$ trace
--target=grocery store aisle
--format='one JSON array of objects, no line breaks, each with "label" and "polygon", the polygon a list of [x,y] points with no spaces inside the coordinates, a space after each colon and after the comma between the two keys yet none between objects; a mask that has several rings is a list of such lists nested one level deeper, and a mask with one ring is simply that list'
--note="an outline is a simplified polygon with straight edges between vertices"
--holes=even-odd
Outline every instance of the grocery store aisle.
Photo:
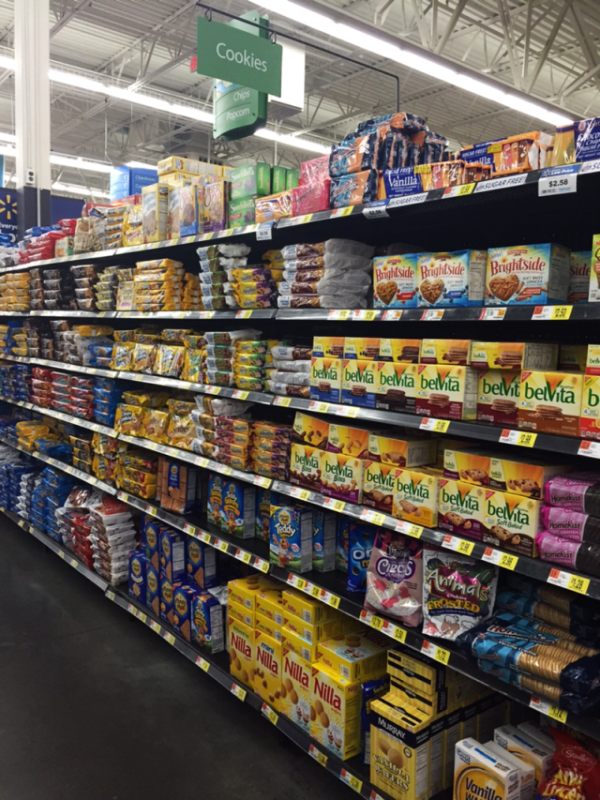
[{"label": "grocery store aisle", "polygon": [[105,599],[101,592],[0,514],[0,605],[0,798],[15,800],[123,800],[133,798],[156,800],[177,796],[180,800],[238,798],[245,800],[296,800],[328,796],[328,800],[349,800],[355,794],[332,777],[249,708],[245,707],[142,625]]}]

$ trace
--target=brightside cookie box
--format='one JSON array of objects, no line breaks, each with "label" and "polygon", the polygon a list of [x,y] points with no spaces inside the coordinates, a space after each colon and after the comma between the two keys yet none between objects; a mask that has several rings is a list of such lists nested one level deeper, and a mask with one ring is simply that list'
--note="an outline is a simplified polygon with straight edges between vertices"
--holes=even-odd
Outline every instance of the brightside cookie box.
[{"label": "brightside cookie box", "polygon": [[472,250],[462,250],[462,251],[419,254],[417,259],[418,307],[454,307],[479,306],[483,302],[486,261],[486,251]]},{"label": "brightside cookie box", "polygon": [[379,308],[408,308],[417,306],[417,255],[413,254],[378,257],[373,259],[373,277],[374,307]]},{"label": "brightside cookie box", "polygon": [[588,297],[589,302],[600,302],[600,234],[594,234],[592,241],[592,246],[590,268],[589,296]]},{"label": "brightside cookie box", "polygon": [[490,248],[488,252],[486,278],[485,303],[490,306],[507,305],[535,305],[565,302],[568,294],[570,263],[570,254],[568,248],[555,244],[535,244]]}]

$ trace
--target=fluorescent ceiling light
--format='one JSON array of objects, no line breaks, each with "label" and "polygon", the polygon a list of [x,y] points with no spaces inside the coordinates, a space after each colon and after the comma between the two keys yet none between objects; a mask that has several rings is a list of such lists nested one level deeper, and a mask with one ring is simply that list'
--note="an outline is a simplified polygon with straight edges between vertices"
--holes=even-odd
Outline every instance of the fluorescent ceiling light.
[{"label": "fluorescent ceiling light", "polygon": [[15,142],[16,140],[16,135],[11,133],[5,132],[1,132],[0,130],[0,141],[5,142]]},{"label": "fluorescent ceiling light", "polygon": [[84,186],[56,181],[52,185],[52,190],[56,192],[66,192],[83,196],[91,196],[109,199],[109,194],[99,189],[84,187]]},{"label": "fluorescent ceiling light", "polygon": [[254,136],[283,144],[289,146],[294,147],[319,154],[329,154],[331,148],[310,140],[291,134],[281,134],[271,129],[263,128],[255,131]]},{"label": "fluorescent ceiling light", "polygon": [[305,7],[300,3],[289,0],[249,0],[254,4],[275,14],[316,30],[321,34],[330,35],[339,40],[356,47],[420,72],[526,115],[531,116],[556,126],[566,125],[573,121],[569,116],[547,108],[533,99],[528,99],[487,81],[480,80],[444,64],[411,51],[359,28],[343,23],[337,22],[327,15]]}]

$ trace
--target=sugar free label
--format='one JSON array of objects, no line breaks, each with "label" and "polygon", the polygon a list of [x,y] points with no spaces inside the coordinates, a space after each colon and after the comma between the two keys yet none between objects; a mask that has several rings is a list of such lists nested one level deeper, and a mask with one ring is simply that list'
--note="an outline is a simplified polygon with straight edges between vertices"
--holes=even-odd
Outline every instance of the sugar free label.
[{"label": "sugar free label", "polygon": [[508,176],[479,182],[476,186],[475,193],[479,193],[493,190],[509,188],[522,185],[527,181],[527,174],[520,174],[518,175]]},{"label": "sugar free label", "polygon": [[398,197],[391,198],[388,202],[388,208],[398,208],[422,203],[426,201],[428,196],[427,191],[423,193],[420,193]]}]

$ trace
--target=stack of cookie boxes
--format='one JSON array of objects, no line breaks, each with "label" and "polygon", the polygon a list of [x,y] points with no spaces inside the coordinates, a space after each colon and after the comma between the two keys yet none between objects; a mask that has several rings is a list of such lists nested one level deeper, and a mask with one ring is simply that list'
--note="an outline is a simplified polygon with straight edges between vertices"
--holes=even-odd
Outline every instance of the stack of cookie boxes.
[{"label": "stack of cookie boxes", "polygon": [[416,654],[390,650],[388,654],[387,670],[390,678],[390,688],[388,692],[371,703],[370,768],[370,782],[396,800],[427,800],[452,785],[455,743],[465,736],[478,736],[482,739],[490,737],[496,725],[506,722],[507,702],[492,694],[485,688]]},{"label": "stack of cookie boxes", "polygon": [[266,577],[254,575],[229,582],[228,617],[228,642],[231,673],[251,688],[277,711],[284,714],[328,749],[345,760],[361,752],[363,725],[361,719],[363,687],[385,676],[385,650],[361,634],[361,625],[324,604],[290,589],[281,590]]}]

